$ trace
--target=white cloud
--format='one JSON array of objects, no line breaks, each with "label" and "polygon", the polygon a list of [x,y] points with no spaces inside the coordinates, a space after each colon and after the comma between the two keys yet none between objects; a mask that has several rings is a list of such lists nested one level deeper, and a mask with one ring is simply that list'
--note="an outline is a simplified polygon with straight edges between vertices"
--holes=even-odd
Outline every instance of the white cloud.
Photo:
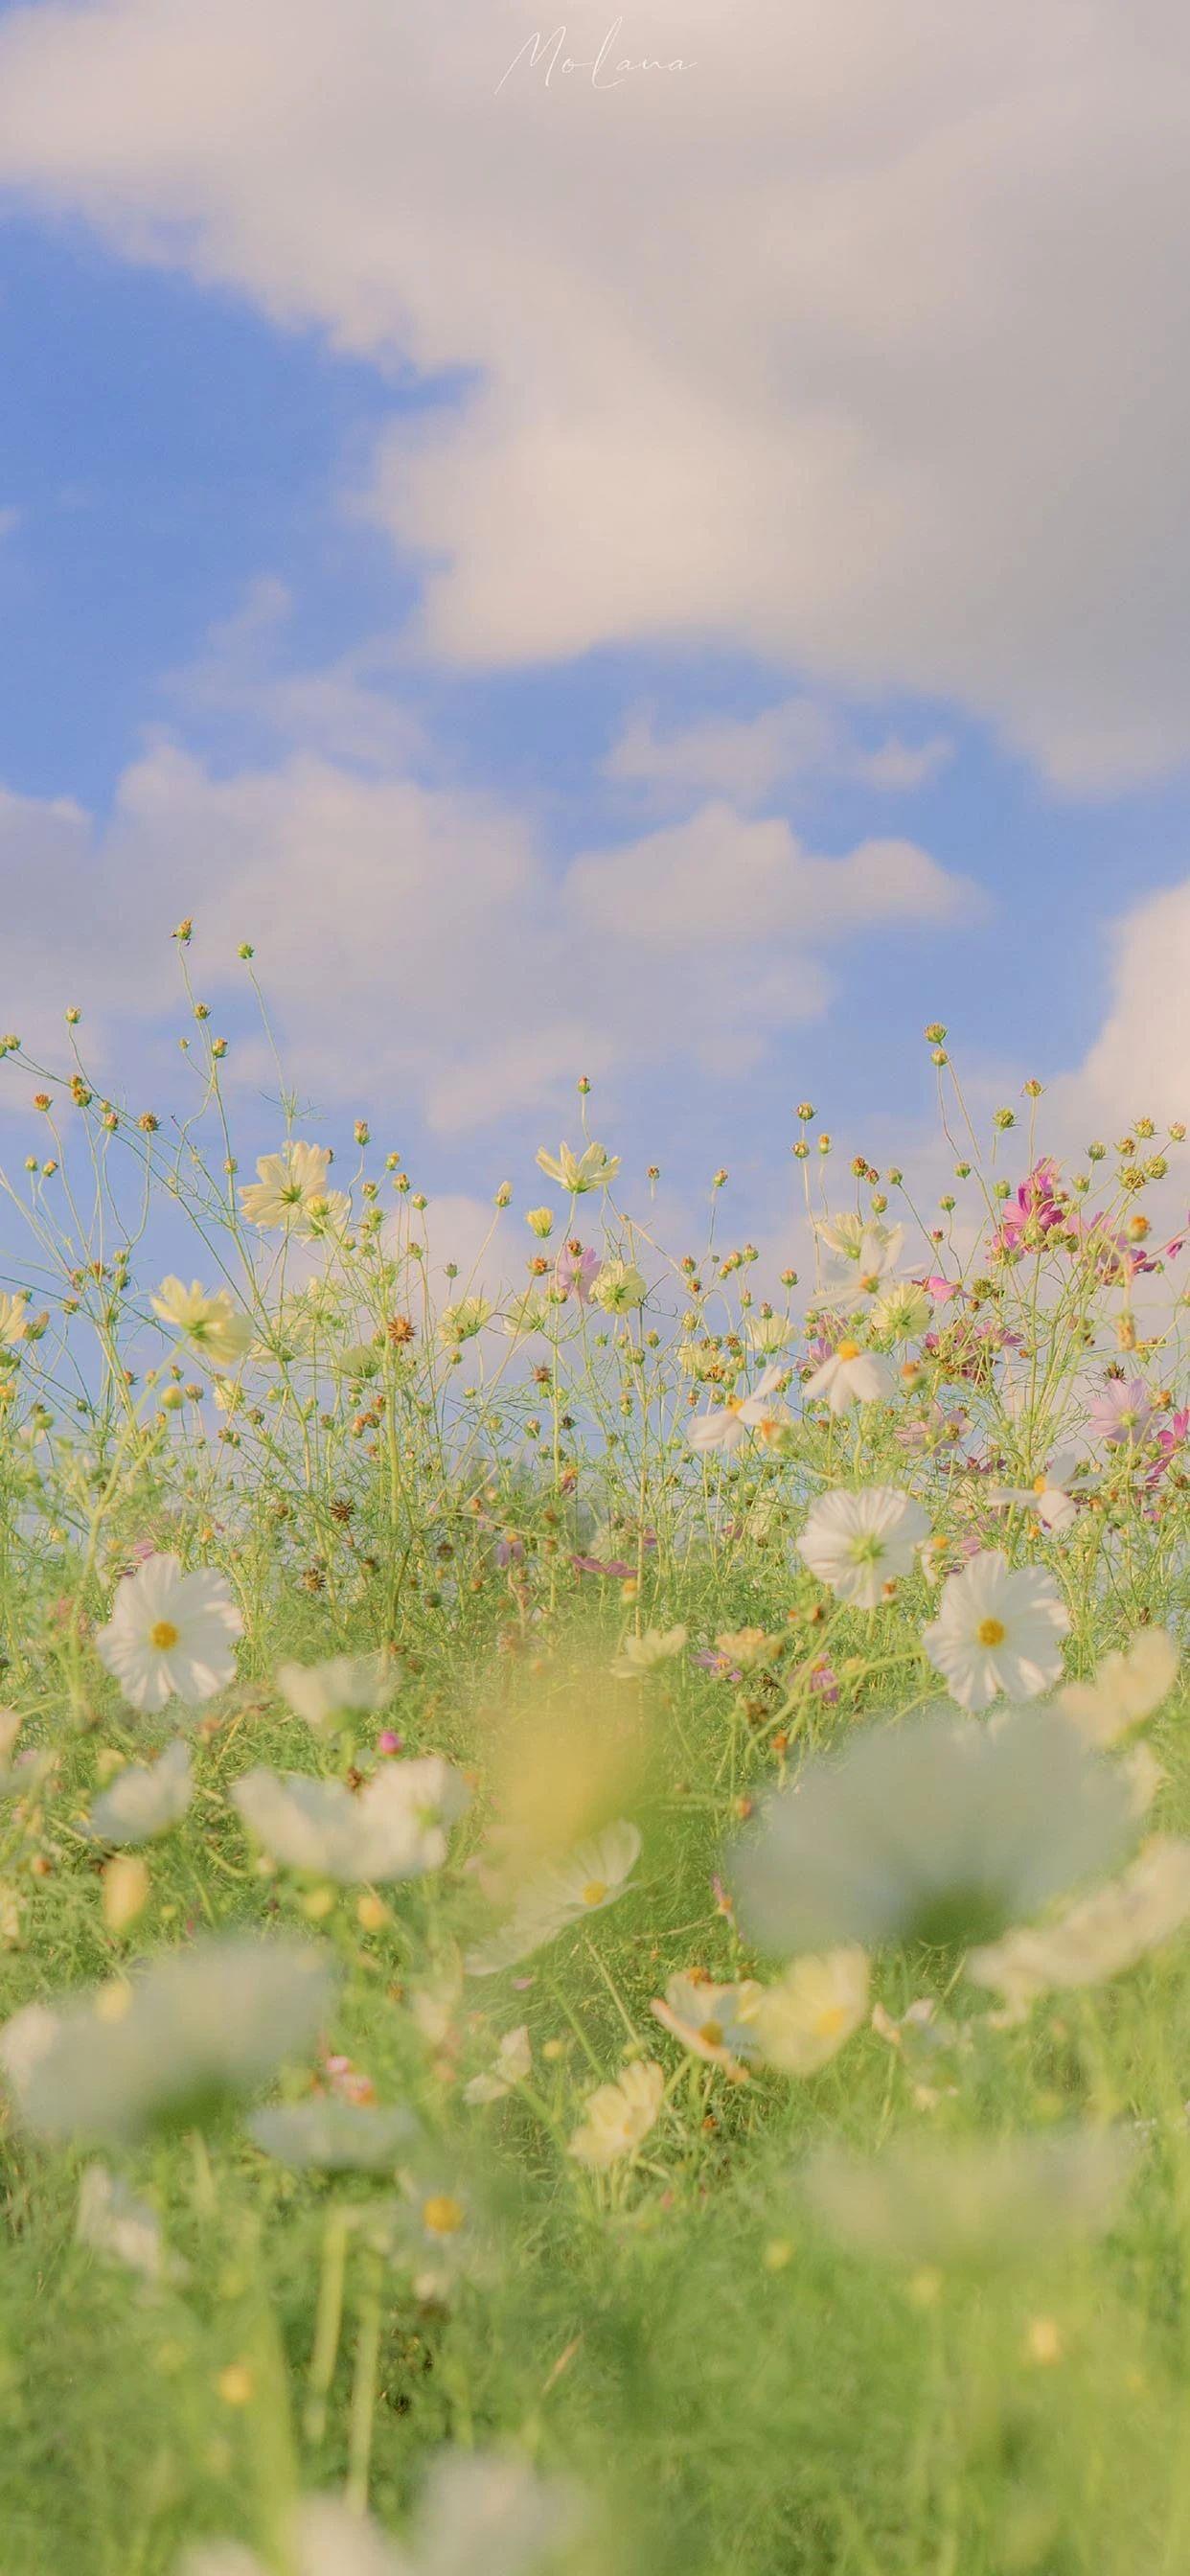
[{"label": "white cloud", "polygon": [[[0,20],[0,177],[52,208],[79,210],[129,256],[181,262],[197,278],[231,283],[280,324],[322,327],[339,348],[473,375],[474,392],[435,415],[393,420],[370,503],[383,527],[428,557],[425,632],[434,649],[471,664],[573,655],[601,641],[714,639],[772,656],[839,688],[920,690],[974,708],[1080,791],[1145,777],[1190,752],[1190,521],[1181,495],[1190,426],[1190,357],[1179,329],[1190,196],[1190,22],[1179,0],[1149,0],[1142,22],[1111,0],[1003,0],[998,8],[955,8],[952,0],[844,0],[808,13],[779,0],[654,0],[623,32],[631,53],[694,57],[690,72],[629,78],[611,95],[533,71],[494,94],[501,71],[538,20],[535,0],[462,0],[413,12],[376,0],[94,0],[85,9],[45,0]],[[608,12],[587,0],[566,21],[575,54],[595,53]]]},{"label": "white cloud", "polygon": [[1113,966],[1110,1003],[1102,1028],[1080,1065],[1053,1086],[1046,1113],[1084,1141],[1097,1133],[1110,1140],[1145,1114],[1161,1122],[1190,1119],[1190,1047],[1187,1042],[1187,996],[1190,992],[1190,883],[1190,879],[1144,899],[1112,926],[1107,935]]},{"label": "white cloud", "polygon": [[[185,914],[196,920],[189,957],[199,997],[216,1008],[244,981],[235,949],[249,939],[302,1081],[329,1099],[360,1102],[386,1086],[416,1099],[437,1128],[460,1131],[543,1105],[580,1072],[630,1081],[642,1067],[685,1065],[736,1075],[765,1060],[785,1030],[821,1015],[834,989],[822,953],[871,928],[952,923],[969,913],[973,892],[909,841],[871,841],[833,859],[806,852],[783,821],[746,819],[725,803],[708,804],[682,826],[580,857],[552,873],[521,816],[497,801],[391,774],[363,774],[309,753],[225,777],[173,742],[156,742],[124,772],[107,827],[97,831],[75,804],[0,798],[0,880],[36,879],[38,910],[13,906],[7,932],[0,1021],[41,1032],[70,1001],[104,1021],[156,1021],[173,1006],[169,932]],[[228,1060],[257,1080],[265,1059],[250,1046]]]},{"label": "white cloud", "polygon": [[390,638],[367,641],[326,667],[303,670],[284,666],[283,651],[294,602],[288,586],[272,575],[254,579],[235,613],[212,628],[198,658],[163,681],[163,695],[191,720],[213,717],[250,727],[317,755],[388,769],[421,747],[420,727],[390,687],[397,655]]},{"label": "white cloud", "polygon": [[813,778],[837,778],[893,792],[917,789],[937,773],[951,755],[950,741],[938,735],[913,745],[892,736],[867,749],[848,731],[839,714],[814,697],[797,694],[746,719],[712,718],[666,732],[659,732],[651,709],[631,714],[604,764],[604,774],[615,782],[643,789],[657,804],[686,803],[693,794],[723,792],[742,807],[767,799],[775,789]]}]

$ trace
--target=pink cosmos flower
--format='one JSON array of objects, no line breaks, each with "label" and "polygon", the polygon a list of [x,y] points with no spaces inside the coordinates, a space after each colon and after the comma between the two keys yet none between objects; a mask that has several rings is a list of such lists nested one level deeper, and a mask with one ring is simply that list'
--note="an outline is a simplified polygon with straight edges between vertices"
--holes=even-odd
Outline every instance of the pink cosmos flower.
[{"label": "pink cosmos flower", "polygon": [[562,1297],[575,1296],[581,1305],[588,1301],[592,1285],[601,1267],[600,1257],[592,1247],[585,1247],[573,1238],[560,1250],[555,1265],[555,1284]]},{"label": "pink cosmos flower", "polygon": [[1108,1446],[1139,1444],[1153,1419],[1154,1410],[1145,1382],[1138,1377],[1128,1380],[1109,1379],[1095,1395],[1089,1408],[1089,1427],[1096,1438]]},{"label": "pink cosmos flower", "polygon": [[1158,1482],[1168,1471],[1177,1455],[1190,1437],[1190,1406],[1172,1414],[1168,1424],[1159,1431],[1156,1437],[1156,1445],[1160,1455],[1146,1477],[1151,1486]]}]

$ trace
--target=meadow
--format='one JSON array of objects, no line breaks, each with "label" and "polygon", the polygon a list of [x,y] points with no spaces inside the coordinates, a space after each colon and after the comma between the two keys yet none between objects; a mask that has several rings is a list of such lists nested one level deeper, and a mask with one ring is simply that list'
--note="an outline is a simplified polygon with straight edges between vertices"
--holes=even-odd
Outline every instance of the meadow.
[{"label": "meadow", "polygon": [[181,1120],[105,1098],[74,1014],[53,1067],[5,1037],[0,1082],[11,1135],[0,1317],[0,2168],[0,2563],[8,2576],[843,2576],[1178,2576],[1190,2554],[1190,1789],[1182,1653],[1187,1593],[1182,1136],[1140,1116],[1060,1162],[1047,1152],[1041,1086],[970,1119],[941,1025],[926,1031],[955,1181],[927,1205],[904,1173],[841,1156],[809,1101],[790,1109],[803,1275],[728,1239],[729,1178],[715,1174],[695,1246],[654,1240],[651,1175],[625,1172],[580,1082],[570,1140],[493,1192],[511,1283],[486,1245],[466,1276],[434,1252],[433,1210],[390,1139],[349,1120],[328,1144],[283,1103],[271,1151],[238,1161],[222,1041],[191,994],[194,1102]]}]

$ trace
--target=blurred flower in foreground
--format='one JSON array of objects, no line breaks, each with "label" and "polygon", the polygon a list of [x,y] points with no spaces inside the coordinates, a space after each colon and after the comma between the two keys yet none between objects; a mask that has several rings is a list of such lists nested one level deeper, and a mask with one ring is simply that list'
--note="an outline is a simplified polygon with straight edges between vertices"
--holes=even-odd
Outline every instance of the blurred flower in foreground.
[{"label": "blurred flower in foreground", "polygon": [[930,1537],[930,1524],[922,1507],[909,1494],[892,1487],[868,1487],[855,1491],[837,1490],[824,1494],[812,1508],[797,1543],[797,1550],[812,1572],[843,1600],[869,1610],[879,1606],[888,1581],[911,1573],[917,1550]]},{"label": "blurred flower in foreground", "polygon": [[775,1984],[762,1989],[751,2018],[757,2046],[765,2060],[780,2071],[795,2076],[809,2076],[828,2063],[866,2018],[869,1998],[869,1967],[866,1952],[853,1944],[821,1955],[798,1958]]},{"label": "blurred flower in foreground", "polygon": [[665,2080],[662,2068],[652,2061],[636,2061],[628,2066],[620,2079],[597,2088],[585,2101],[583,2121],[570,2140],[570,2152],[580,2161],[601,2169],[636,2151],[657,2121],[664,2096]]},{"label": "blurred flower in foreground", "polygon": [[311,2045],[329,2008],[336,1978],[327,1952],[292,1940],[227,1936],[211,1939],[160,1961],[133,1980],[107,1984],[61,2006],[28,2005],[0,2029],[0,2065],[24,2125],[44,2137],[133,2143],[154,2129],[198,2126],[229,2099],[258,2090],[282,2061]]},{"label": "blurred flower in foreground", "polygon": [[837,1414],[855,1405],[885,1398],[892,1392],[895,1381],[889,1362],[879,1354],[865,1349],[855,1339],[843,1338],[803,1383],[803,1400],[808,1402],[820,1397],[825,1399],[831,1412]]},{"label": "blurred flower in foreground", "polygon": [[754,1979],[720,1985],[684,1972],[669,1978],[664,1999],[655,1998],[650,2006],[655,2017],[692,2055],[736,2077],[757,2053],[755,2014],[763,1989]]},{"label": "blurred flower in foreground", "polygon": [[196,1279],[188,1290],[180,1279],[170,1274],[161,1282],[157,1295],[150,1300],[154,1312],[217,1371],[234,1370],[246,1356],[255,1338],[255,1327],[249,1315],[237,1307],[226,1288],[207,1293]]},{"label": "blurred flower in foreground", "polygon": [[399,2155],[419,2134],[415,2115],[405,2107],[354,2103],[322,2096],[292,2104],[271,2106],[253,2115],[247,2123],[248,2133],[264,2152],[289,2167],[329,2172],[346,2171],[377,2172],[391,2171]]},{"label": "blurred flower in foreground", "polygon": [[870,1950],[888,1943],[958,1947],[989,1940],[1036,1913],[1045,1901],[1119,1858],[1130,1840],[1129,1783],[1082,1744],[1066,1718],[1048,1710],[1012,1710],[987,1729],[975,1729],[942,1712],[866,1732],[837,1761],[815,1760],[763,1809],[758,1827],[736,1844],[730,1867],[746,1932],[778,1955],[853,1941]]},{"label": "blurred flower in foreground", "polygon": [[1012,1568],[999,1551],[982,1550],[942,1584],[937,1619],[924,1630],[922,1642],[931,1663],[943,1674],[954,1700],[971,1711],[983,1710],[999,1694],[1018,1700],[1033,1698],[1054,1682],[1063,1670],[1059,1639],[1069,1631],[1069,1616],[1053,1578],[1041,1567]]},{"label": "blurred flower in foreground", "polygon": [[194,1794],[190,1751],[181,1739],[175,1739],[152,1766],[130,1765],[118,1774],[111,1787],[94,1799],[86,1829],[90,1838],[118,1847],[135,1846],[167,1830],[187,1812]]},{"label": "blurred flower in foreground", "polygon": [[507,2096],[517,2084],[528,2080],[532,2066],[532,2054],[527,2025],[521,2024],[501,2037],[491,2069],[475,2076],[464,2086],[462,2098],[468,2106],[485,2105]]},{"label": "blurred flower in foreground", "polygon": [[96,1633],[96,1649],[130,1705],[143,1712],[157,1713],[174,1694],[191,1706],[205,1701],[234,1678],[235,1664],[232,1642],[243,1633],[243,1616],[233,1600],[226,1575],[208,1568],[184,1574],[179,1559],[171,1553],[154,1553],[118,1583],[109,1622]]},{"label": "blurred flower in foreground", "polygon": [[1000,1994],[1015,2018],[1044,1992],[1095,1985],[1124,1973],[1190,1921],[1190,1841],[1157,1837],[1119,1878],[1088,1894],[1046,1925],[1011,1930],[998,1942],[972,1950],[964,1970],[975,1982]]},{"label": "blurred flower in foreground", "polygon": [[729,1452],[741,1446],[752,1430],[762,1432],[773,1414],[768,1401],[787,1372],[775,1363],[764,1371],[751,1395],[733,1399],[688,1423],[688,1437],[691,1445],[701,1453],[716,1448]]},{"label": "blurred flower in foreground", "polygon": [[469,1976],[490,1975],[527,1957],[575,1923],[603,1910],[624,1892],[641,1851],[641,1835],[636,1825],[620,1819],[582,1844],[564,1858],[535,1874],[522,1891],[508,1924],[470,1952],[464,1964]]},{"label": "blurred flower in foreground", "polygon": [[639,1679],[647,1672],[680,1654],[687,1641],[687,1630],[682,1624],[665,1631],[647,1629],[641,1635],[629,1634],[610,1668],[613,1676],[622,1679]]},{"label": "blurred flower in foreground", "polygon": [[[495,2455],[454,2450],[439,2455],[430,2472],[411,2537],[398,2544],[387,2537],[374,2522],[334,2496],[313,2497],[298,2506],[292,2529],[289,2563],[293,2576],[467,2576],[467,2571],[482,2568],[483,2576],[531,2576],[545,2554],[566,2540],[576,2521],[574,2500],[564,2488],[545,2483],[527,2464]],[[237,2543],[214,2543],[189,2552],[180,2563],[176,2576],[269,2576],[265,2561]]]},{"label": "blurred flower in foreground", "polygon": [[1120,2129],[1074,2130],[994,2142],[921,2143],[908,2138],[869,2160],[825,2148],[812,2158],[803,2175],[803,2189],[818,2219],[835,2239],[854,2251],[918,2265],[969,2263],[999,2267],[1015,2260],[1036,2261],[1047,2249],[1080,2235],[1102,2232],[1112,2221],[1135,2159],[1136,2143]]},{"label": "blurred flower in foreground", "polygon": [[276,1675],[276,1686],[294,1714],[303,1718],[316,1733],[329,1731],[356,1716],[374,1714],[392,1698],[399,1678],[397,1667],[378,1655],[359,1656],[339,1655],[311,1667],[291,1661],[279,1665]]},{"label": "blurred flower in foreground", "polygon": [[448,1850],[447,1827],[465,1810],[470,1793],[460,1774],[439,1755],[389,1762],[357,1796],[342,1783],[255,1768],[233,1784],[231,1797],[245,1823],[276,1861],[347,1884],[381,1882],[418,1876],[442,1866]]},{"label": "blurred flower in foreground", "polygon": [[547,1175],[573,1195],[584,1194],[598,1188],[608,1187],[620,1168],[620,1157],[609,1157],[602,1144],[592,1141],[577,1158],[570,1147],[562,1142],[557,1158],[540,1148],[535,1158],[538,1165]]},{"label": "blurred flower in foreground", "polygon": [[76,2239],[93,2251],[121,2263],[150,2282],[183,2277],[187,2267],[167,2254],[156,2212],[102,2165],[88,2166],[81,2177],[76,2224]]},{"label": "blurred flower in foreground", "polygon": [[1057,1693],[1058,1704],[1071,1716],[1087,1739],[1099,1745],[1109,1744],[1147,1720],[1168,1696],[1177,1678],[1179,1659],[1173,1639],[1160,1627],[1141,1628],[1125,1648],[1106,1656],[1090,1682],[1069,1682]]}]

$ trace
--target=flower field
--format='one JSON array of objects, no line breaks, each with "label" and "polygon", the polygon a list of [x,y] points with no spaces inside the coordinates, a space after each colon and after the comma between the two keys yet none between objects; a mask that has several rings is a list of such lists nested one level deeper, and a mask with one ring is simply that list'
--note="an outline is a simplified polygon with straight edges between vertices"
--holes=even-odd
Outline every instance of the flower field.
[{"label": "flower field", "polygon": [[442,1254],[417,1176],[364,1119],[324,1142],[282,1115],[270,1150],[238,1159],[220,1042],[198,1008],[199,1094],[185,1122],[111,1102],[79,1052],[48,1069],[8,1036],[0,1078],[20,1147],[8,1169],[0,1333],[0,2165],[0,2559],[7,2576],[1018,2576],[1182,2576],[1190,2551],[1190,1783],[1185,1677],[1188,1445],[1179,1127],[1049,1151],[1036,1083],[1009,1109],[968,1113],[941,1026],[929,1029],[948,1162],[942,1195],[832,1148],[808,1102],[791,1119],[794,1208],[785,1249],[732,1244],[725,1172],[690,1244],[656,1238],[651,1174],[624,1169],[580,1085],[573,1135],[494,1192],[493,1233],[467,1269]]}]

